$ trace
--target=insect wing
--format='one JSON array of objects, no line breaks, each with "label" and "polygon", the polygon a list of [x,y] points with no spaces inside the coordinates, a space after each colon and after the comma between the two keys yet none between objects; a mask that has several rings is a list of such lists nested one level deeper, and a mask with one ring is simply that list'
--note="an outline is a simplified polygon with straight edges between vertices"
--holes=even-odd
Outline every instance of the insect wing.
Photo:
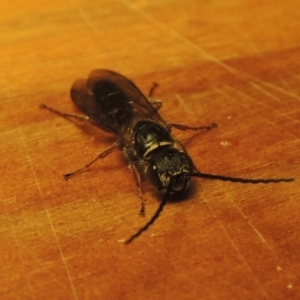
[{"label": "insect wing", "polygon": [[130,80],[124,76],[120,74],[113,71],[100,69],[95,70],[91,71],[88,82],[88,86],[91,87],[96,83],[94,82],[107,80],[115,83],[124,93],[130,101],[131,104],[134,109],[135,113],[138,113],[142,117],[146,118],[150,118],[154,120],[166,124],[161,117],[152,105],[136,85]]},{"label": "insect wing", "polygon": [[167,126],[163,120],[148,100],[133,82],[122,75],[118,73],[108,70],[98,69],[91,71],[88,80],[80,79],[75,81],[71,89],[71,97],[76,106],[85,114],[89,116],[93,120],[93,124],[104,130],[115,134],[123,138],[129,130],[134,121],[138,118],[149,118],[164,124]]},{"label": "insect wing", "polygon": [[81,111],[92,119],[92,124],[108,132],[121,136],[123,135],[124,126],[126,123],[121,126],[116,118],[117,111],[113,110],[117,108],[120,112],[121,109],[123,116],[123,120],[127,115],[127,119],[133,115],[133,107],[127,102],[123,102],[125,95],[122,96],[118,95],[119,89],[113,84],[105,82],[93,82],[94,86],[91,86],[89,80],[79,79],[73,83],[71,90],[71,97],[74,103]]}]

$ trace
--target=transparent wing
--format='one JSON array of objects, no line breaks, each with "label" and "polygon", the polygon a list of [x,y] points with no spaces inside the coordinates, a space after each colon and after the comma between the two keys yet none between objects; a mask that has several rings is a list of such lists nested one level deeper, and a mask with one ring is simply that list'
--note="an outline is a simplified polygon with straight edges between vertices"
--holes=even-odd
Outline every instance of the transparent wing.
[{"label": "transparent wing", "polygon": [[75,81],[71,89],[71,97],[76,106],[85,114],[89,116],[95,123],[95,125],[106,131],[116,134],[123,137],[125,133],[136,117],[143,118],[149,118],[164,124],[167,126],[163,120],[148,100],[133,82],[122,75],[118,73],[108,70],[99,69],[91,71],[88,80],[80,79]]}]

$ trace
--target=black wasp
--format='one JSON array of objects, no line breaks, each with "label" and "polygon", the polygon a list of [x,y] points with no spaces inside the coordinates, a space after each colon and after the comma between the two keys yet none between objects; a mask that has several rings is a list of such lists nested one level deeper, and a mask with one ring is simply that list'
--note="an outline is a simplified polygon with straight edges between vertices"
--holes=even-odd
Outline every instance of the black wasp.
[{"label": "black wasp", "polygon": [[[208,130],[217,126],[213,122],[210,126],[192,127],[176,124],[167,124],[158,113],[161,103],[145,97],[135,84],[121,74],[108,70],[97,69],[91,72],[87,80],[81,79],[76,80],[71,89],[71,98],[75,104],[86,116],[75,115],[61,112],[44,104],[40,106],[64,117],[89,122],[105,131],[114,134],[118,140],[109,148],[100,154],[88,164],[74,172],[64,175],[67,179],[91,165],[100,158],[104,158],[118,148],[122,150],[128,159],[140,191],[141,203],[141,213],[145,213],[141,190],[141,182],[144,175],[159,190],[166,190],[164,196],[156,212],[148,222],[125,242],[127,244],[131,242],[147,229],[158,218],[171,194],[179,193],[187,188],[191,177],[200,177],[218,180],[246,183],[268,183],[289,182],[295,180],[291,178],[269,179],[251,179],[237,178],[201,173],[197,169],[189,156],[179,141],[174,138],[171,133],[172,127],[182,130]],[[149,97],[151,96],[155,86],[150,91]]]}]

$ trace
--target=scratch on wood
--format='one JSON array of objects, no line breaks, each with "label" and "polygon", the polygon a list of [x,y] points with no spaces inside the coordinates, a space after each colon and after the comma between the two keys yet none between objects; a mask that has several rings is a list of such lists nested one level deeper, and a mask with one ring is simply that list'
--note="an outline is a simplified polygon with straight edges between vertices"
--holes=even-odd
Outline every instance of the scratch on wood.
[{"label": "scratch on wood", "polygon": [[[291,93],[282,88],[278,87],[278,86],[273,84],[269,82],[264,81],[257,78],[253,77],[249,75],[247,76],[258,83],[261,83],[259,84],[264,85],[271,88],[284,94],[292,97],[296,97],[292,94],[294,93]],[[298,97],[297,97],[298,99],[300,98]]]},{"label": "scratch on wood", "polygon": [[266,90],[262,87],[255,83],[250,81],[249,83],[250,85],[264,94],[266,94],[266,95],[280,103],[282,102],[282,100]]},{"label": "scratch on wood", "polygon": [[[298,80],[299,82],[300,80],[300,75],[299,77],[298,73],[291,72],[289,73],[293,75],[292,76]],[[300,98],[297,97],[297,99],[300,99]]]},{"label": "scratch on wood", "polygon": [[247,48],[249,46],[252,48],[257,56],[261,56],[261,52],[253,41],[250,41],[249,36],[245,34],[245,30],[240,28],[240,26],[235,22],[234,21],[234,26],[239,34],[241,35],[244,40],[245,42],[246,40],[246,44],[245,48]]},{"label": "scratch on wood", "polygon": [[244,263],[245,266],[252,275],[257,285],[260,289],[262,293],[265,297],[267,299],[269,299],[269,297],[263,287],[260,283],[252,270],[248,264],[246,260],[242,254],[239,250],[237,246],[232,239],[220,220],[218,218],[209,204],[209,203],[203,195],[201,195],[201,197],[209,209],[215,219],[216,219],[220,226],[223,231],[227,237],[243,263]]},{"label": "scratch on wood", "polygon": [[274,257],[275,256],[278,260],[278,257],[276,253],[273,249],[268,243],[267,241],[257,228],[253,225],[251,221],[249,221],[249,219],[240,209],[236,204],[234,201],[230,201],[237,210],[246,222],[247,222],[250,227],[255,233],[264,245],[270,250]]},{"label": "scratch on wood", "polygon": [[87,14],[84,10],[76,0],[73,0],[73,2],[78,12],[82,19],[94,33],[95,34],[98,36],[99,35],[98,31],[91,21],[90,20],[89,16]]},{"label": "scratch on wood", "polygon": [[[238,102],[235,98],[228,95],[222,90],[220,90],[220,93],[224,94],[226,96],[231,97],[229,98],[236,102],[243,107],[253,113],[258,114],[263,117],[265,121],[269,123],[273,126],[277,128],[279,127],[282,128],[278,124],[267,118],[260,113],[256,111],[255,111],[250,107],[246,106],[239,101]],[[274,114],[278,114],[285,118],[295,122],[299,122],[298,121],[291,118],[287,115],[282,112],[276,110],[276,112],[272,107],[261,101],[259,104],[260,105],[267,108],[269,110],[274,112]],[[223,86],[229,90],[233,91],[238,94],[242,95],[243,97],[251,99],[252,101],[255,100],[254,98],[243,92],[238,90],[236,90],[229,86],[223,84]],[[298,139],[297,136],[291,133],[286,131],[287,134],[296,139]],[[256,105],[258,105],[257,102],[258,101],[255,101]]]},{"label": "scratch on wood", "polygon": [[295,99],[300,100],[300,98],[296,93],[291,87],[287,81],[282,78],[281,77],[281,82],[285,85],[286,89],[286,90],[290,90],[291,95],[293,95],[293,98],[297,98]]},{"label": "scratch on wood", "polygon": [[186,102],[179,94],[175,93],[175,96],[179,101],[183,107],[188,113],[189,114],[193,116],[195,116],[195,114],[193,110],[192,110]]},{"label": "scratch on wood", "polygon": [[[259,114],[250,106],[244,105],[246,104],[240,101],[239,101],[234,97],[225,92],[224,89],[217,89],[217,92],[228,98],[236,103],[240,106],[254,114]],[[222,87],[226,88],[228,90],[241,95],[242,96],[246,98],[251,99],[251,102],[255,101],[255,99],[241,91],[234,89],[231,87],[227,85],[223,84]],[[273,126],[274,125],[276,124],[268,120],[266,121],[270,122]],[[263,104],[260,105],[264,105],[262,106],[269,108],[267,105]],[[261,113],[260,115],[262,116]]]},{"label": "scratch on wood", "polygon": [[[61,258],[64,267],[69,281],[72,292],[74,296],[74,299],[78,300],[79,299],[74,285],[67,265],[64,255],[57,236],[49,211],[45,205],[45,210],[56,242]],[[17,119],[16,120],[16,121],[18,128],[19,133],[23,146],[25,150],[27,159],[30,165],[31,171],[32,173],[41,198],[44,204],[44,199],[39,182],[38,182],[36,174],[34,170],[30,154],[28,152],[26,143],[19,123]]]},{"label": "scratch on wood", "polygon": [[[272,94],[268,92],[262,88],[257,85],[253,83],[251,83],[252,86],[269,96],[274,99],[281,103],[283,102],[277,97],[276,97]],[[276,110],[276,113],[293,122],[298,123],[300,122],[294,118],[289,117],[289,116],[281,111]],[[270,110],[270,107],[269,108]]]},{"label": "scratch on wood", "polygon": [[[22,249],[18,240],[17,235],[14,228],[13,223],[11,219],[10,215],[8,215],[10,227],[12,234],[12,236],[16,244],[22,263],[24,262],[23,256],[21,251],[19,250]],[[28,277],[28,273],[26,273],[25,278],[26,278],[26,282],[28,286],[31,293],[31,297],[32,295],[34,299],[36,299],[36,295],[34,294],[34,290],[31,283],[29,278]]]},{"label": "scratch on wood", "polygon": [[213,62],[226,70],[231,73],[235,74],[239,73],[239,71],[230,66],[211,54],[188,39],[176,31],[167,26],[161,22],[160,22],[149,14],[142,10],[138,8],[130,2],[126,0],[119,0],[122,2],[128,7],[129,7],[134,11],[141,15],[144,18],[156,24],[156,25],[164,30],[168,31],[172,36],[177,38],[180,40],[191,49],[196,51],[197,53],[201,55],[201,57]]}]

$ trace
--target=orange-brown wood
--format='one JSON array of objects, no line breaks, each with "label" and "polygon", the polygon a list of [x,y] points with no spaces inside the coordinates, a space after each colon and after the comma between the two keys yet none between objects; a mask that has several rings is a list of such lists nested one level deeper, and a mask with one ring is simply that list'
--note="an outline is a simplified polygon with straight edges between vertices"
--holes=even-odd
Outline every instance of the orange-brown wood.
[{"label": "orange-brown wood", "polygon": [[[109,0],[39,1],[16,0],[1,2],[0,77],[0,163],[1,170],[0,193],[0,299],[262,299],[300,299],[300,192],[299,188],[300,158],[300,34],[300,5],[298,0],[275,2],[270,0],[222,1],[113,1]],[[134,179],[121,152],[116,152],[70,180],[65,182],[62,175],[81,167],[114,142],[113,137],[87,124],[72,122],[38,108],[42,102],[67,112],[77,112],[69,97],[70,86],[77,77],[85,77],[94,68],[112,69],[129,77],[146,93],[154,81],[160,84],[154,95],[163,100],[162,116],[169,122],[198,126],[216,122],[220,127],[209,132],[181,132],[174,129],[174,135],[182,141],[198,168],[204,172],[247,178],[296,177],[296,182],[264,185],[250,185],[195,179],[185,200],[169,203],[156,223],[132,244],[125,246],[120,242],[138,230],[151,216],[159,204],[160,195],[149,185],[145,184],[146,218],[139,217],[139,198]]]}]

